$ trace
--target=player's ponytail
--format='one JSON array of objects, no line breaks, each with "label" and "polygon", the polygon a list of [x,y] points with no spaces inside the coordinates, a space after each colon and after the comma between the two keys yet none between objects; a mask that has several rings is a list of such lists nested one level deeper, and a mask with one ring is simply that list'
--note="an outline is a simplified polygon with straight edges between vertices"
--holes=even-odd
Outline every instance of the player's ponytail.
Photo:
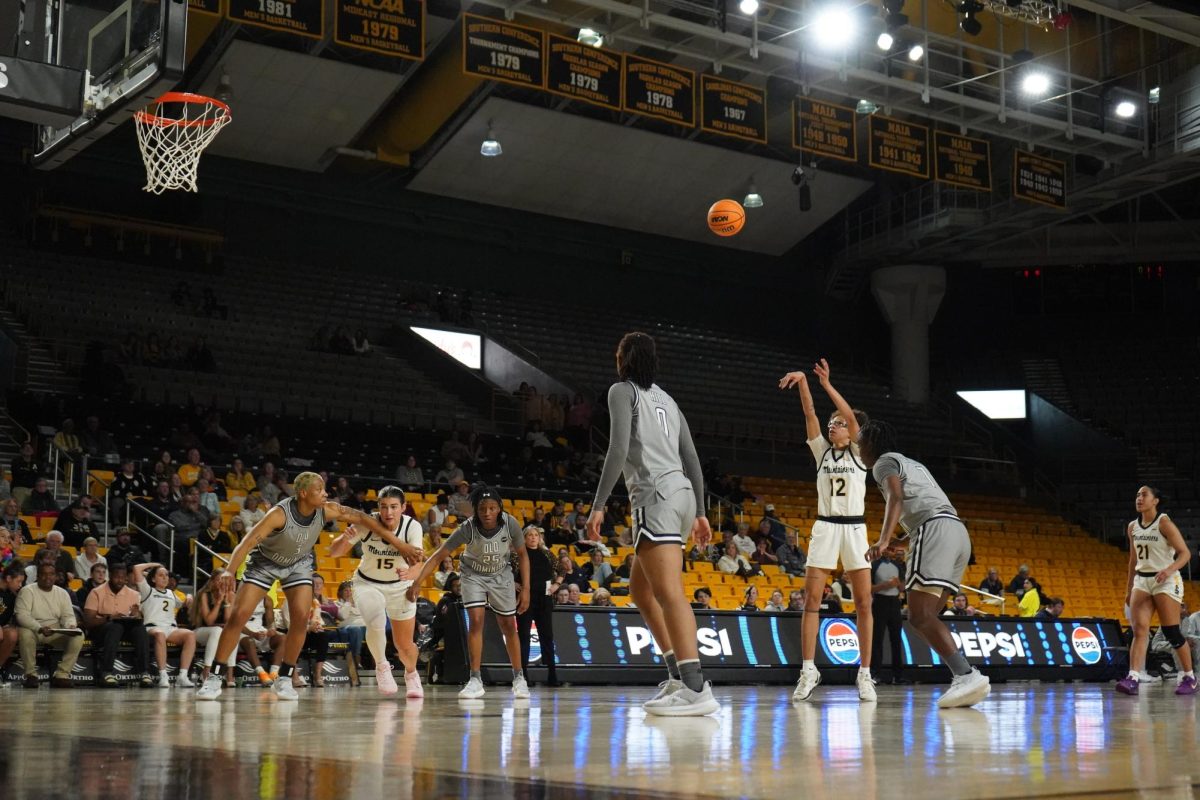
[{"label": "player's ponytail", "polygon": [[656,379],[659,366],[655,340],[650,335],[639,332],[629,332],[623,336],[618,345],[616,353],[617,370],[619,378],[623,381],[631,381],[642,389],[649,389]]}]

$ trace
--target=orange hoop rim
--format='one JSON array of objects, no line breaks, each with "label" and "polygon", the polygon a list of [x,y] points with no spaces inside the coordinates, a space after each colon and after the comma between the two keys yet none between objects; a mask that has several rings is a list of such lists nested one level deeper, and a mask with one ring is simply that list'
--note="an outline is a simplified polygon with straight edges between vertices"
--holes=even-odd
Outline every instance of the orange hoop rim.
[{"label": "orange hoop rim", "polygon": [[183,92],[167,92],[151,103],[159,105],[170,103],[204,105],[212,105],[220,112],[211,118],[191,120],[164,117],[142,110],[137,111],[134,116],[137,121],[144,124],[157,126],[202,127],[207,127],[228,121],[231,117],[231,112],[229,106],[218,99],[198,94]]}]

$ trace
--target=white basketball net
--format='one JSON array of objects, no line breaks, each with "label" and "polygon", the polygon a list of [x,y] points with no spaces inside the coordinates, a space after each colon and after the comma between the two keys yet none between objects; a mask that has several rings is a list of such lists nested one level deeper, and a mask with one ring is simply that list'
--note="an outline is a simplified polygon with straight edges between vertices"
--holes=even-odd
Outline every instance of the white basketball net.
[{"label": "white basketball net", "polygon": [[[168,92],[145,109],[134,114],[139,144],[147,174],[147,182],[143,190],[159,194],[171,189],[197,192],[197,168],[201,153],[231,119],[229,107],[219,101],[198,95]],[[164,115],[164,106],[175,110],[175,115]]]}]

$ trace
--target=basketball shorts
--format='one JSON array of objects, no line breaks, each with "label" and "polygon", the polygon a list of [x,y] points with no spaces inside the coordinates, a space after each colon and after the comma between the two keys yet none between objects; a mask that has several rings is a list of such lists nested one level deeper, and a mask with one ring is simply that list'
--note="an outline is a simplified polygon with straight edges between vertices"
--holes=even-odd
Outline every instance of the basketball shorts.
[{"label": "basketball shorts", "polygon": [[148,634],[163,633],[168,639],[179,628],[176,626],[163,626],[147,625],[146,628]]},{"label": "basketball shorts", "polygon": [[384,598],[385,608],[387,618],[393,620],[407,620],[415,618],[416,610],[416,603],[408,600],[406,596],[407,589],[411,585],[411,581],[400,581],[388,583],[375,582],[357,573],[354,577],[354,597],[358,598],[365,592],[376,591]]},{"label": "basketball shorts", "polygon": [[303,585],[313,585],[314,560],[311,554],[290,565],[279,565],[265,558],[252,554],[247,560],[247,565],[241,580],[269,591],[277,580],[284,590]]},{"label": "basketball shorts", "polygon": [[807,559],[807,566],[827,571],[836,570],[840,558],[843,569],[847,571],[870,568],[870,564],[866,559],[866,553],[869,548],[867,541],[867,528],[865,524],[836,523],[825,521],[816,521],[813,526]]},{"label": "basketball shorts", "polygon": [[517,605],[515,582],[511,572],[506,570],[496,574],[482,574],[463,570],[460,575],[463,607],[470,608],[486,606],[498,615],[505,616],[515,616]]},{"label": "basketball shorts", "polygon": [[967,529],[960,519],[950,516],[936,516],[923,523],[912,536],[908,555],[906,589],[939,595],[944,591],[957,592],[971,555],[971,543]]},{"label": "basketball shorts", "polygon": [[689,486],[680,488],[666,497],[656,491],[654,496],[655,502],[632,510],[633,532],[633,545],[635,550],[643,539],[655,543],[672,543],[682,546],[690,533],[696,517],[696,502],[693,490]]},{"label": "basketball shorts", "polygon": [[1177,571],[1165,582],[1157,583],[1154,576],[1144,576],[1135,574],[1132,587],[1132,591],[1139,591],[1153,596],[1158,595],[1165,595],[1182,604],[1184,597],[1183,579]]}]

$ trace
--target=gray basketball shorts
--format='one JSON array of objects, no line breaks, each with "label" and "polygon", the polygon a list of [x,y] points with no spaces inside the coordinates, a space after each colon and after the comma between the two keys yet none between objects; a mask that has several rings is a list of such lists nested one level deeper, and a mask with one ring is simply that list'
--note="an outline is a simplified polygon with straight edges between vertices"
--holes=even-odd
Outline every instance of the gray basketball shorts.
[{"label": "gray basketball shorts", "polygon": [[923,523],[911,537],[912,541],[908,555],[906,589],[940,594],[942,590],[957,592],[971,555],[971,542],[967,529],[960,519],[948,515],[934,517]]},{"label": "gray basketball shorts", "polygon": [[486,574],[464,571],[460,574],[462,598],[464,608],[482,607],[486,606],[500,616],[515,616],[517,612],[516,588],[512,573],[506,569],[496,574]]},{"label": "gray basketball shorts", "polygon": [[241,580],[269,591],[277,580],[285,590],[293,587],[313,583],[314,562],[311,553],[293,564],[285,566],[277,564],[265,558],[251,554]]},{"label": "gray basketball shorts", "polygon": [[696,504],[694,492],[690,487],[683,487],[666,497],[656,491],[654,503],[633,509],[633,543],[635,550],[642,539],[655,543],[672,543],[682,545],[689,535],[696,518]]}]

